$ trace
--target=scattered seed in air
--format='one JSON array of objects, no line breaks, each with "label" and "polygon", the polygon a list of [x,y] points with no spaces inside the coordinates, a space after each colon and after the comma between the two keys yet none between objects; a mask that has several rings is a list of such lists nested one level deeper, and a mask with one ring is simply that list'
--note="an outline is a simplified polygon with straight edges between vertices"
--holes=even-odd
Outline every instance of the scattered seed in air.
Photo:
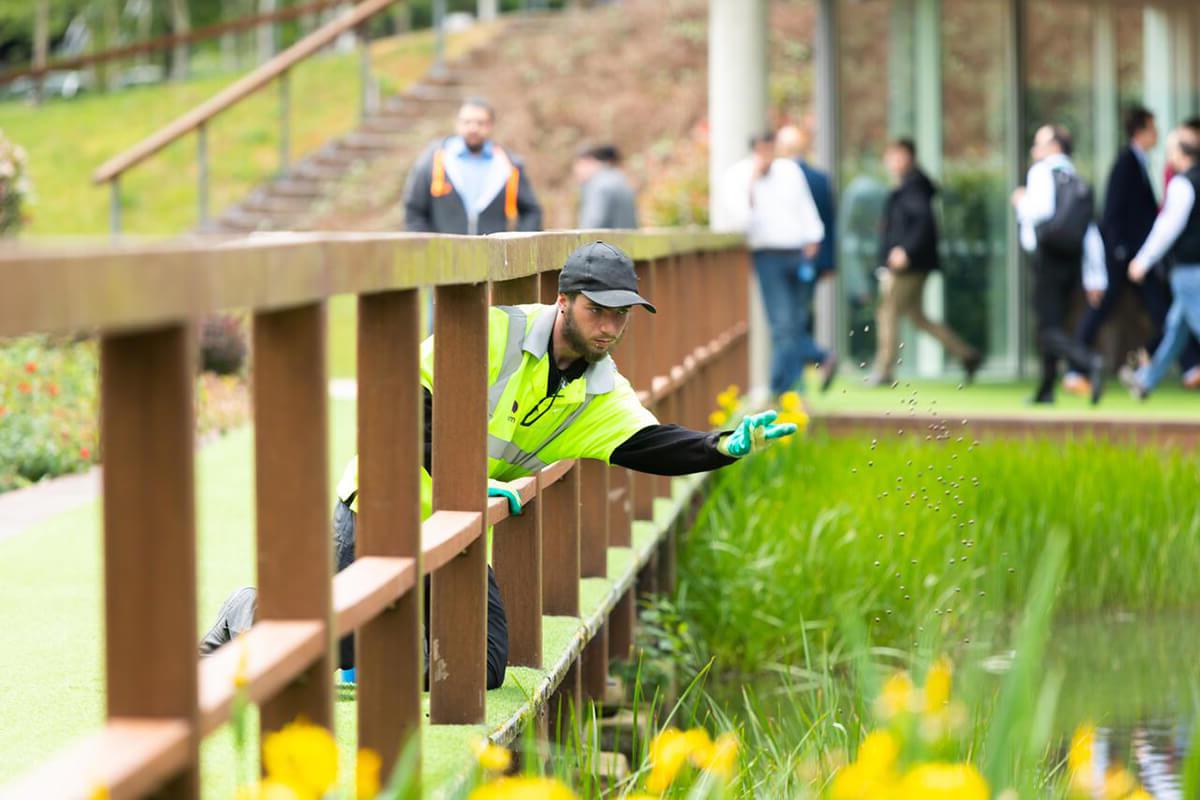
[{"label": "scattered seed in air", "polygon": [[864,332],[869,332],[870,328],[870,325],[868,324],[866,325],[864,325]]}]

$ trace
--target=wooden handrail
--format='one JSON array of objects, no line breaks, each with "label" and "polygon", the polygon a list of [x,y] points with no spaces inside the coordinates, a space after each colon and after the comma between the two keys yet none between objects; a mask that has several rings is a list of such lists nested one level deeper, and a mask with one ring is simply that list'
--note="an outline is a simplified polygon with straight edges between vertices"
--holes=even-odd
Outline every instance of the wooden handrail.
[{"label": "wooden handrail", "polygon": [[261,13],[221,22],[195,29],[183,34],[173,33],[161,35],[144,41],[85,55],[55,60],[40,66],[30,65],[13,69],[0,73],[0,85],[5,85],[21,77],[30,76],[36,78],[52,71],[74,69],[169,49],[181,44],[190,44],[228,34],[247,30],[265,24],[286,21],[333,7],[346,4],[347,0],[312,0],[307,3],[291,6],[267,13]]},{"label": "wooden handrail", "polygon": [[113,180],[183,136],[199,128],[218,114],[228,109],[265,86],[296,65],[332,42],[338,37],[391,5],[396,0],[362,0],[355,8],[308,35],[197,107],[184,114],[122,153],[110,159],[100,166],[93,175],[93,183],[100,184]]}]

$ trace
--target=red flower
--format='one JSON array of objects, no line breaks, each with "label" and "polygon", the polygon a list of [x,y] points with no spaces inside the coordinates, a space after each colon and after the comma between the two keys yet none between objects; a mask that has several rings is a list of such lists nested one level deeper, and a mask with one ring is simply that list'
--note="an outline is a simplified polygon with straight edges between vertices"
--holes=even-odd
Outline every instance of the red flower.
[{"label": "red flower", "polygon": [[18,384],[18,391],[23,394],[30,394],[32,390],[31,386],[27,381],[23,381]]},{"label": "red flower", "polygon": [[25,363],[24,370],[29,374],[34,374],[37,370],[37,366],[35,362],[31,361]]},{"label": "red flower", "polygon": [[81,447],[79,451],[80,457],[85,461],[90,459],[90,450],[86,447]]},{"label": "red flower", "polygon": [[53,397],[58,397],[60,390],[56,383],[52,382],[48,382],[46,385],[46,388],[49,394]]},{"label": "red flower", "polygon": [[7,408],[3,406],[0,406],[0,417],[2,417],[7,414]]}]

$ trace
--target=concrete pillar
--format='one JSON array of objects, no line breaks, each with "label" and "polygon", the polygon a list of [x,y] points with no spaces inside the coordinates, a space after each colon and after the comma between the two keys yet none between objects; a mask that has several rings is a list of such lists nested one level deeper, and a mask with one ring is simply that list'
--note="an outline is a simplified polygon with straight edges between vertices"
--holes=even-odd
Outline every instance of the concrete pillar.
[{"label": "concrete pillar", "polygon": [[498,14],[498,0],[478,0],[477,9],[477,19],[480,21],[487,21],[495,19]]},{"label": "concrete pillar", "polygon": [[[1174,39],[1171,29],[1171,13],[1162,2],[1147,6],[1143,11],[1144,87],[1146,106],[1155,113],[1161,130],[1166,131],[1175,126],[1180,119],[1177,107],[1173,73],[1174,59],[1172,54]],[[1150,155],[1150,173],[1152,177],[1162,175],[1165,161],[1164,146],[1165,135]],[[1151,180],[1157,192],[1161,193],[1162,188],[1157,180]]]},{"label": "concrete pillar", "polygon": [[[840,183],[838,179],[839,167],[838,137],[840,128],[838,109],[838,0],[820,0],[817,13],[815,52],[815,164],[829,174],[836,198]],[[838,304],[840,275],[835,271],[833,278],[818,282],[814,297],[814,335],[820,346],[828,348],[839,348],[841,344],[840,332],[842,328]],[[834,252],[835,263],[839,255]]]},{"label": "concrete pillar", "polygon": [[1097,0],[1094,19],[1093,102],[1094,168],[1096,197],[1100,199],[1104,197],[1109,168],[1121,144],[1121,127],[1118,88],[1116,22],[1115,13],[1112,0]]},{"label": "concrete pillar", "polygon": [[[936,183],[943,179],[943,150],[941,8],[941,0],[914,0],[913,49],[912,54],[915,106],[915,128],[913,132],[920,164]],[[928,335],[916,334],[916,372],[923,376],[940,376],[945,366],[945,353],[940,343]],[[944,284],[941,272],[933,272],[926,281],[922,304],[926,316],[935,320],[944,320]]]},{"label": "concrete pillar", "polygon": [[[710,198],[709,203],[711,227],[715,230],[729,230],[729,224],[719,192],[722,176],[729,166],[748,155],[748,143],[751,135],[766,128],[768,95],[767,36],[767,0],[709,0],[708,70],[710,158],[709,171]],[[761,300],[756,287],[751,292],[750,338],[752,387],[767,385],[769,341]]]}]

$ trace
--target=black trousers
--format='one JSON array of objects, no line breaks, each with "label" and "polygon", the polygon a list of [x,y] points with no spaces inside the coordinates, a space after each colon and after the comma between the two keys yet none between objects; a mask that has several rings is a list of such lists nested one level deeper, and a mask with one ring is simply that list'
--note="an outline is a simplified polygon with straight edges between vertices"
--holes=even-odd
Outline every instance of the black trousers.
[{"label": "black trousers", "polygon": [[[1138,293],[1145,311],[1151,322],[1152,332],[1144,345],[1148,353],[1153,354],[1161,341],[1166,318],[1172,299],[1170,287],[1160,270],[1152,270],[1140,285],[1132,284],[1128,278],[1128,260],[1110,259],[1108,263],[1109,284],[1099,307],[1088,306],[1076,330],[1076,338],[1089,348],[1094,346],[1101,327],[1112,313],[1123,294],[1132,289]],[[1183,373],[1200,364],[1200,344],[1189,331],[1188,341],[1179,358],[1180,369]],[[1076,370],[1086,370],[1086,364],[1072,364]]]},{"label": "black trousers", "polygon": [[1080,284],[1080,265],[1077,260],[1053,258],[1040,252],[1033,258],[1033,308],[1037,331],[1037,339],[1042,358],[1042,372],[1037,394],[1038,399],[1047,400],[1053,397],[1059,361],[1064,360],[1086,370],[1098,356],[1080,341],[1066,332],[1066,321],[1071,301]]},{"label": "black trousers", "polygon": [[[508,656],[508,634],[505,610],[493,569],[488,566],[487,660],[487,689],[499,688],[504,682]],[[253,587],[245,587],[234,592],[226,600],[219,611],[217,620],[201,642],[200,651],[202,655],[207,655],[252,626],[255,617],[257,594]],[[354,561],[355,549],[356,514],[340,500],[335,506],[333,524],[336,567],[339,573]],[[430,578],[425,576],[424,597],[424,659],[427,684],[428,668],[430,613],[429,608]],[[339,641],[339,666],[343,669],[354,668],[354,634],[348,634]]]}]

